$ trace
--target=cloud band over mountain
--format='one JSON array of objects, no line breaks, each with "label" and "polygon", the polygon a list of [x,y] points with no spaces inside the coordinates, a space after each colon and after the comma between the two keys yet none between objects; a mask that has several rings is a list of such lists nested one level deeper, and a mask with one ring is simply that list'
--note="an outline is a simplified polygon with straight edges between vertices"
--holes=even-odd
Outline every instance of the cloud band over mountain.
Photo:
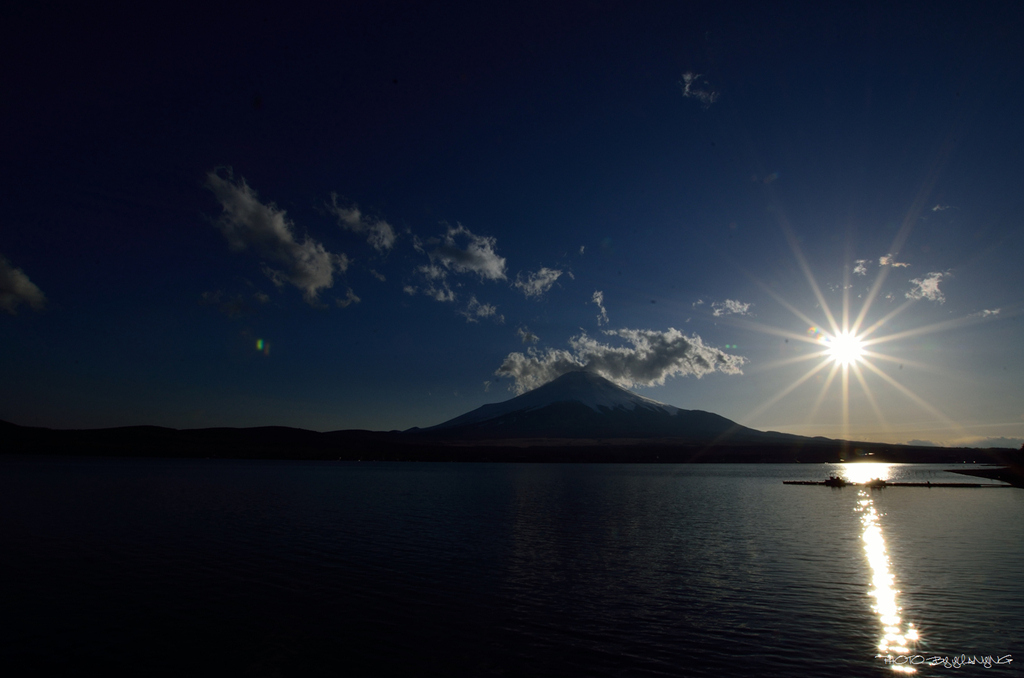
[{"label": "cloud band over mountain", "polygon": [[583,369],[592,371],[626,388],[664,384],[666,378],[672,376],[701,376],[717,371],[729,374],[740,374],[746,359],[706,345],[698,335],[687,336],[672,327],[665,331],[631,329],[607,330],[604,334],[625,340],[629,346],[615,346],[598,341],[583,333],[569,339],[570,350],[558,349],[537,350],[530,347],[526,353],[514,352],[509,354],[495,374],[510,377],[514,380],[512,390],[519,394],[538,387],[568,372]]}]

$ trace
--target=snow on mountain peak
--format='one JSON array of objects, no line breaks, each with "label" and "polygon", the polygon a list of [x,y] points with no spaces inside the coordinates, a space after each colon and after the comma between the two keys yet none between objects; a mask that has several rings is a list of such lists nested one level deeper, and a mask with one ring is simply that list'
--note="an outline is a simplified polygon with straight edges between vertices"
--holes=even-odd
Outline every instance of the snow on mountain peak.
[{"label": "snow on mountain peak", "polygon": [[659,410],[674,416],[680,409],[633,393],[594,373],[585,371],[573,371],[565,374],[533,390],[504,402],[484,406],[432,428],[438,428],[482,422],[513,412],[535,410],[557,403],[566,402],[580,403],[598,412],[604,410],[633,410],[639,407],[651,410]]},{"label": "snow on mountain peak", "polygon": [[509,401],[510,404],[519,400],[520,405],[514,409],[533,409],[558,402],[572,401],[581,403],[596,411],[600,408],[632,410],[638,406],[654,409],[661,409],[673,415],[679,409],[635,394],[592,372],[584,371],[575,371],[567,373],[544,385]]}]

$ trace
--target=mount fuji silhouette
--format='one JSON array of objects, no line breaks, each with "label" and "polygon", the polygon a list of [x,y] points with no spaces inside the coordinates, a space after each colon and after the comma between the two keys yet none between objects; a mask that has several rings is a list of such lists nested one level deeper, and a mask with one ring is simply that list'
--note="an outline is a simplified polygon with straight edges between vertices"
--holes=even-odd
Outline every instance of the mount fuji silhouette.
[{"label": "mount fuji silhouette", "polygon": [[445,438],[468,440],[531,438],[572,439],[637,439],[670,438],[691,443],[729,442],[750,444],[796,440],[802,437],[778,433],[766,433],[745,427],[717,414],[699,410],[685,410],[637,395],[592,372],[573,370],[535,389],[504,402],[486,405],[435,426],[408,431]]}]

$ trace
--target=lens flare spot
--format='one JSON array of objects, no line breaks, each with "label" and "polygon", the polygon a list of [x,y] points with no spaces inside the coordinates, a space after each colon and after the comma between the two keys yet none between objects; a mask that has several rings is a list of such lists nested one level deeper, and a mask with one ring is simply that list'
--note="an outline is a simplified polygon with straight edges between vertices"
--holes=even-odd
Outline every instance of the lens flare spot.
[{"label": "lens flare spot", "polygon": [[269,343],[262,339],[256,339],[256,348],[257,352],[261,352],[265,355],[269,355]]}]

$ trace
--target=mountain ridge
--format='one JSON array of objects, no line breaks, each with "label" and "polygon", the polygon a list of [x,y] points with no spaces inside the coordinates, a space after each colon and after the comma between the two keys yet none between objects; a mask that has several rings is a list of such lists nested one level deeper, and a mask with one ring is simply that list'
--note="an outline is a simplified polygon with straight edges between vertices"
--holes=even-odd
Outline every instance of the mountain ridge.
[{"label": "mountain ridge", "polygon": [[431,427],[405,431],[409,434],[460,439],[572,438],[623,439],[675,438],[681,441],[706,444],[728,440],[746,443],[795,441],[804,437],[789,434],[761,432],[741,425],[717,414],[701,410],[686,410],[635,394],[592,372],[580,370],[566,373],[537,388],[506,401],[486,405]]},{"label": "mountain ridge", "polygon": [[0,462],[16,463],[19,456],[163,458],[277,460],[362,461],[582,463],[813,463],[864,460],[895,462],[965,463],[1019,463],[1019,451],[1006,449],[944,448],[844,441],[775,434],[748,442],[735,439],[707,442],[681,440],[676,436],[632,438],[546,438],[463,438],[391,431],[345,430],[322,432],[278,426],[239,428],[176,429],[153,426],[132,426],[103,429],[51,429],[0,422],[4,434],[0,454]]},{"label": "mountain ridge", "polygon": [[182,430],[156,426],[132,426],[104,429],[64,430],[28,427],[0,421],[4,444],[0,455],[34,455],[374,461],[423,461],[569,463],[713,463],[835,462],[861,460],[900,462],[1016,462],[1019,456],[1014,451],[937,448],[840,440],[757,431],[710,412],[682,409],[634,394],[589,371],[566,374],[536,389],[503,402],[488,404],[430,428],[401,431],[346,430],[322,432],[278,426],[247,428],[220,427]]}]

